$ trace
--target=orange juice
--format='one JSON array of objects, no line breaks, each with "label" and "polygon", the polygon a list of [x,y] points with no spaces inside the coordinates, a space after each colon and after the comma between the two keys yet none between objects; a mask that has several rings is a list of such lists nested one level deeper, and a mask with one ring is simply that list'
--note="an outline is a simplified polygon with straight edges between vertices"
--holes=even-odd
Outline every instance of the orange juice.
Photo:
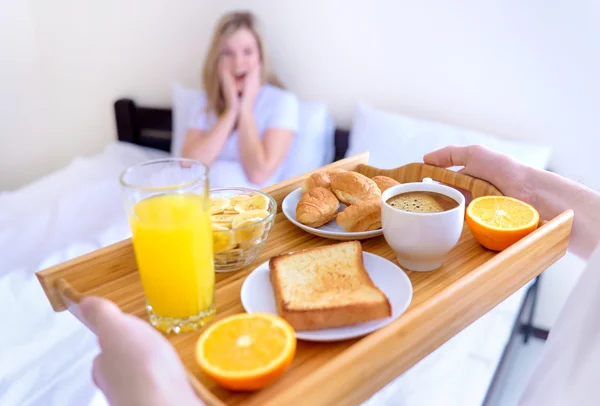
[{"label": "orange juice", "polygon": [[184,319],[200,315],[204,312],[214,312],[214,292],[215,276],[212,247],[212,234],[210,212],[204,203],[205,196],[188,193],[173,193],[149,197],[135,204],[130,219],[135,253],[145,295],[153,313],[160,317]]}]

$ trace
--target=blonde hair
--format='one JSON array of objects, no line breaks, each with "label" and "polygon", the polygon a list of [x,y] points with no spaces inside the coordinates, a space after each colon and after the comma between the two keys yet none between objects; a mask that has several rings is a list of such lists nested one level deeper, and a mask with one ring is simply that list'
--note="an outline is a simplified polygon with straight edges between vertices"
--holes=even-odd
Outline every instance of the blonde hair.
[{"label": "blonde hair", "polygon": [[215,112],[218,117],[225,111],[226,105],[219,78],[218,67],[222,41],[228,36],[239,29],[248,29],[254,36],[257,43],[260,59],[262,63],[262,83],[269,83],[275,86],[283,87],[276,75],[270,71],[264,53],[263,42],[256,29],[256,20],[253,14],[249,12],[232,12],[223,16],[218,22],[214,31],[211,43],[204,65],[202,75],[203,86],[206,93],[207,102],[206,107],[206,112]]}]

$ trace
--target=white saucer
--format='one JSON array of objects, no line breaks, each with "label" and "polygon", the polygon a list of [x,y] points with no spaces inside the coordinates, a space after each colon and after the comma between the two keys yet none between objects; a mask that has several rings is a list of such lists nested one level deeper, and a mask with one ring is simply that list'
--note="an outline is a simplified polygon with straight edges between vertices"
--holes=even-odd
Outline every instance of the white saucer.
[{"label": "white saucer", "polygon": [[[298,188],[287,195],[282,202],[282,210],[285,216],[294,224],[300,228],[310,233],[318,236],[335,240],[347,241],[352,240],[360,240],[379,236],[383,234],[383,230],[379,229],[370,231],[360,232],[348,232],[344,230],[333,220],[326,224],[318,228],[309,227],[299,222],[296,218],[296,207],[302,195],[302,190]],[[340,204],[340,212],[347,207],[344,204]]]},{"label": "white saucer", "polygon": [[[343,327],[309,331],[296,331],[296,338],[309,341],[338,341],[362,336],[381,328],[390,323],[404,313],[411,301],[413,292],[410,280],[401,268],[384,258],[370,253],[363,252],[363,259],[365,267],[373,283],[385,293],[392,307],[392,316],[387,318]],[[277,311],[273,289],[270,280],[268,261],[258,267],[245,279],[241,291],[241,301],[244,308],[247,312],[265,312],[277,315]]]}]

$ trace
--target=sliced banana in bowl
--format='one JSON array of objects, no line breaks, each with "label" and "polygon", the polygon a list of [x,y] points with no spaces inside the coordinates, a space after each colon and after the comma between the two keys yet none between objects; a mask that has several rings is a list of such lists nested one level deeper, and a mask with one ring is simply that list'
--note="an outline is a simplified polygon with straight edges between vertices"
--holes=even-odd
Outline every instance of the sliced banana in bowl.
[{"label": "sliced banana in bowl", "polygon": [[237,215],[238,214],[216,214],[218,215],[213,215],[211,216],[212,222],[213,224],[217,224],[226,228],[231,229],[233,220]]},{"label": "sliced banana in bowl", "polygon": [[275,201],[271,196],[255,190],[242,188],[211,189],[210,207],[213,230],[213,245],[215,268],[218,272],[224,272],[237,270],[249,264],[254,260],[261,250],[273,224],[277,206]]},{"label": "sliced banana in bowl", "polygon": [[261,237],[264,231],[264,225],[262,222],[262,218],[251,218],[240,221],[238,225],[235,230],[235,238],[238,243],[248,242],[255,239]]},{"label": "sliced banana in bowl", "polygon": [[234,208],[237,212],[242,213],[253,210],[268,210],[269,206],[269,200],[266,196],[262,195],[255,195],[247,199],[241,200],[236,204]]},{"label": "sliced banana in bowl", "polygon": [[228,228],[221,226],[217,224],[213,224],[213,252],[218,254],[219,253],[225,252],[235,248],[237,244],[233,231]]},{"label": "sliced banana in bowl", "polygon": [[234,216],[231,223],[231,227],[235,229],[248,226],[250,223],[246,222],[249,220],[254,220],[254,223],[260,222],[269,216],[269,212],[265,210],[249,210],[249,211],[238,214]]},{"label": "sliced banana in bowl", "polygon": [[242,194],[238,195],[235,195],[230,198],[230,203],[231,207],[235,207],[236,205],[242,201],[247,200],[251,198],[251,196],[246,194]]},{"label": "sliced banana in bowl", "polygon": [[230,205],[230,199],[226,197],[211,197],[210,200],[210,205],[211,215],[219,214],[224,212]]}]

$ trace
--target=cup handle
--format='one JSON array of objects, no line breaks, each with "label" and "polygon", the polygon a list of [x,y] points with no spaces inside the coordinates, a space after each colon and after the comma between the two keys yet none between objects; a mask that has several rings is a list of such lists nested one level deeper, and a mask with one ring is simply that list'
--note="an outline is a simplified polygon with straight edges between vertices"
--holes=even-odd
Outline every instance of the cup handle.
[{"label": "cup handle", "polygon": [[425,177],[424,179],[423,177],[422,183],[429,184],[440,184],[440,182],[436,181],[429,177]]}]

